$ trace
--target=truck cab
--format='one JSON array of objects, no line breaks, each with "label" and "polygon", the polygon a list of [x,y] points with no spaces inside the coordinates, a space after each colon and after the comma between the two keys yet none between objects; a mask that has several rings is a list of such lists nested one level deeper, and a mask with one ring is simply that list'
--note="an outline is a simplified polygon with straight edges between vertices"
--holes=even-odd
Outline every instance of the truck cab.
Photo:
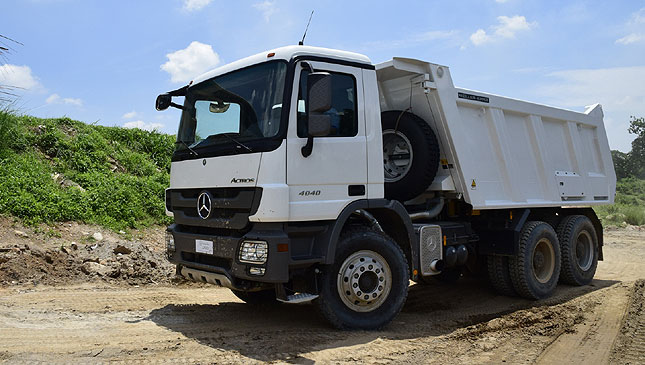
[{"label": "truck cab", "polygon": [[[400,58],[374,67],[367,57],[354,53],[309,46],[288,46],[251,56],[203,74],[185,86],[157,97],[157,110],[173,106],[182,110],[175,151],[172,156],[170,186],[166,191],[166,212],[175,218],[166,235],[168,259],[176,265],[178,274],[192,280],[224,286],[249,304],[277,300],[290,303],[313,301],[333,326],[370,329],[384,327],[399,312],[406,298],[409,279],[422,283],[432,276],[459,277],[464,267],[489,256],[490,266],[503,273],[523,270],[536,277],[534,288],[501,276],[492,279],[504,282],[498,286],[534,299],[550,295],[557,281],[562,261],[556,229],[569,217],[581,217],[588,241],[581,254],[591,263],[575,266],[590,271],[601,254],[602,228],[592,209],[569,209],[566,215],[560,212],[568,202],[555,195],[556,204],[535,204],[517,193],[510,193],[510,203],[485,203],[489,180],[469,177],[477,164],[463,157],[472,137],[461,136],[452,119],[461,112],[456,101],[463,94],[465,103],[480,103],[488,97],[455,90],[446,67]],[[595,204],[613,201],[611,186],[613,167],[605,167],[603,142],[597,148],[605,176],[582,176],[605,194],[588,194]],[[508,263],[526,250],[531,259],[547,263],[524,270]],[[523,236],[535,234],[537,242],[522,243]],[[550,180],[543,184],[545,194],[553,192]],[[565,173],[566,187],[578,180]],[[184,97],[183,104],[173,103],[172,97]],[[593,132],[605,138],[604,128]]]}]

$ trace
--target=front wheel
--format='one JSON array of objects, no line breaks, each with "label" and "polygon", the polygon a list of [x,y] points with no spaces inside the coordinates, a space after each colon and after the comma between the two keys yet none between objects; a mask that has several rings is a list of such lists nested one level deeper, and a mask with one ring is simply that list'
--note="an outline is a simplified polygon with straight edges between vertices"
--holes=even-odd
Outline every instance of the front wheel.
[{"label": "front wheel", "polygon": [[335,263],[322,269],[320,296],[316,301],[323,316],[333,325],[338,328],[365,329],[377,329],[386,325],[400,312],[407,296],[409,280],[408,266],[403,251],[392,239],[385,234],[361,227],[352,229],[342,234],[337,248]]}]

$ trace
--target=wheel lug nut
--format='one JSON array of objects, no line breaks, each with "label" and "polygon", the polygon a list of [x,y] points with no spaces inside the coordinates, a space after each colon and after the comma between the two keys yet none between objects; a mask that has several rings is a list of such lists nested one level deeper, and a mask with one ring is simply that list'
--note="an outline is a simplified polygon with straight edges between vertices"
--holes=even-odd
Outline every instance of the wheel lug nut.
[{"label": "wheel lug nut", "polygon": [[363,268],[362,266],[360,269],[361,272],[364,272],[365,270],[364,266]]},{"label": "wheel lug nut", "polygon": [[368,268],[370,270],[374,269],[373,268],[373,265],[369,265]]},{"label": "wheel lug nut", "polygon": [[355,282],[352,286],[353,288],[357,288],[358,286],[357,282],[356,284]]},{"label": "wheel lug nut", "polygon": [[360,292],[359,290],[357,293],[358,296],[361,296],[362,294],[361,290]]}]

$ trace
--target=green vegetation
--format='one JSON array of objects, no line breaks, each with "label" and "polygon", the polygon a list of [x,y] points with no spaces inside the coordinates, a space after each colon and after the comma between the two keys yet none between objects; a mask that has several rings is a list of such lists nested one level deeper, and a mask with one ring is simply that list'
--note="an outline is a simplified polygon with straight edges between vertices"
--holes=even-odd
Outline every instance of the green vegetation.
[{"label": "green vegetation", "polygon": [[611,151],[616,173],[618,179],[633,177],[645,179],[645,117],[635,118],[637,117],[631,116],[630,125],[628,130],[630,134],[635,134],[636,138],[632,142],[630,152],[625,153],[615,150]]},{"label": "green vegetation", "polygon": [[636,225],[645,225],[645,180],[633,178],[620,179],[617,184],[615,204],[607,206],[600,206],[595,208],[596,213],[605,225],[616,225],[621,226],[625,224]]},{"label": "green vegetation", "polygon": [[80,221],[99,224],[114,229],[136,228],[153,224],[166,224],[170,221],[164,212],[164,190],[169,183],[170,157],[173,149],[174,137],[156,132],[90,125],[67,118],[44,119],[27,116],[19,116],[7,111],[0,111],[0,213],[16,216],[28,223],[47,223],[63,221]]}]

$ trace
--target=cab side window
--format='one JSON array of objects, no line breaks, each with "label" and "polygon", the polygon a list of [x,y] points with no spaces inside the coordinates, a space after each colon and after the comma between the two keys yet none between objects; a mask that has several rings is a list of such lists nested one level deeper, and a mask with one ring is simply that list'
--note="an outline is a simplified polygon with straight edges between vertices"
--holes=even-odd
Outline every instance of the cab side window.
[{"label": "cab side window", "polygon": [[[331,74],[332,86],[332,106],[330,110],[325,113],[331,116],[331,128],[330,133],[325,137],[352,137],[357,135],[358,129],[357,104],[356,81],[352,75],[333,72],[328,72]],[[307,137],[307,108],[306,104],[307,98],[307,82],[308,70],[302,70],[300,76],[300,82],[298,95],[297,116],[297,136],[303,138]]]}]

